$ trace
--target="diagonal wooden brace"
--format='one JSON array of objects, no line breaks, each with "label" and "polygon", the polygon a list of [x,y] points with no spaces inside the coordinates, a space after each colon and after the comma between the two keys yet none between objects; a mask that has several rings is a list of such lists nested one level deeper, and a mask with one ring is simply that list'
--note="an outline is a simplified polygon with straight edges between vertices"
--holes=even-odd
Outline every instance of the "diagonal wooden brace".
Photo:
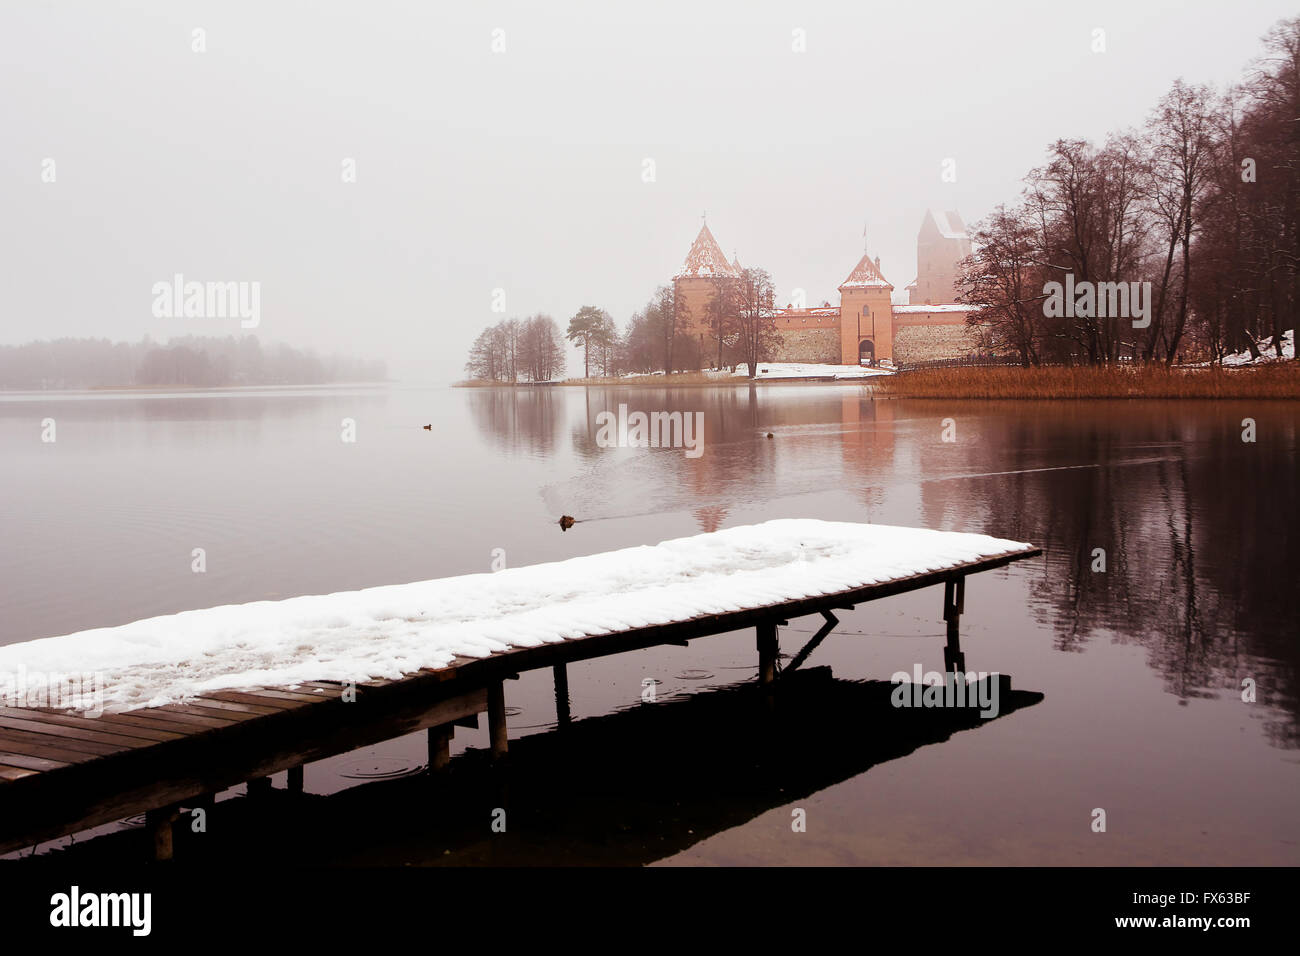
[{"label": "diagonal wooden brace", "polygon": [[820,612],[825,619],[825,623],[821,627],[797,654],[790,664],[783,669],[783,676],[796,669],[803,663],[812,652],[835,627],[839,622],[838,618],[829,610],[824,610]]}]

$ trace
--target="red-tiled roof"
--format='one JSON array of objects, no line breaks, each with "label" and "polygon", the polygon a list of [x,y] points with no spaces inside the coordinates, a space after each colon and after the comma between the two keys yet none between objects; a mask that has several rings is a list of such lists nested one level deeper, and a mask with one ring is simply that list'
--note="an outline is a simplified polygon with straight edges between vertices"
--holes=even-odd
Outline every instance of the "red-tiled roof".
[{"label": "red-tiled roof", "polygon": [[869,254],[865,254],[846,280],[839,286],[840,290],[856,288],[885,288],[892,289],[890,283],[883,277]]},{"label": "red-tiled roof", "polygon": [[682,271],[678,274],[677,278],[706,277],[740,277],[740,271],[727,259],[705,223],[688,253]]}]

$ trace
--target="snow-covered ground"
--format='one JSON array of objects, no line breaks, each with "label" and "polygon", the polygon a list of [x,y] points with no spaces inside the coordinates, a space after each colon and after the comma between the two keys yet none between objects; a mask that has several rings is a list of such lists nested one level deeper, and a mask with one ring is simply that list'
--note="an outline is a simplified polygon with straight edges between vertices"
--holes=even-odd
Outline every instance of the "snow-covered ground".
[{"label": "snow-covered ground", "polygon": [[[758,363],[759,378],[820,378],[833,377],[843,379],[865,378],[893,374],[893,370],[889,368],[865,368],[860,366],[801,363]],[[738,377],[749,378],[748,364],[742,362],[731,372],[725,368],[701,370],[704,376],[711,379],[728,380]],[[626,373],[622,378],[637,378],[649,375],[663,376],[665,372],[657,371],[648,373]]]},{"label": "snow-covered ground", "polygon": [[979,535],[866,524],[784,519],[542,565],[356,591],[188,611],[127,624],[0,647],[0,704],[6,682],[17,685],[19,675],[96,674],[105,710],[123,710],[175,701],[215,689],[292,684],[303,681],[393,678],[425,668],[443,667],[458,655],[482,657],[498,651],[652,625],[845,590],[1026,547],[1015,542]]},{"label": "snow-covered ground", "polygon": [[[1223,366],[1238,366],[1256,364],[1248,349],[1241,352],[1228,355],[1223,358],[1222,362]],[[1271,336],[1259,342],[1258,347],[1260,354],[1259,362],[1277,361],[1276,353],[1273,347],[1273,340]],[[1283,359],[1295,359],[1295,353],[1294,332],[1288,331],[1282,334],[1282,347]]]},{"label": "snow-covered ground", "polygon": [[[758,381],[767,378],[812,378],[832,376],[842,379],[853,378],[864,378],[892,374],[892,370],[881,368],[867,368],[859,366],[798,363],[758,363]],[[743,364],[737,367],[736,375],[748,376],[748,366]]]}]

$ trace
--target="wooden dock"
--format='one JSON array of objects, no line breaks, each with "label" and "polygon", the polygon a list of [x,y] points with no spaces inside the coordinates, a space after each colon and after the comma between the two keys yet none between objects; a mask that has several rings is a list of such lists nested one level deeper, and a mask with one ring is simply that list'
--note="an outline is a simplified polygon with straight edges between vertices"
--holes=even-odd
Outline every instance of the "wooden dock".
[{"label": "wooden dock", "polygon": [[487,712],[492,753],[498,760],[508,753],[505,683],[527,670],[553,668],[559,722],[568,723],[568,663],[752,628],[757,629],[758,681],[776,693],[780,681],[777,627],[797,617],[820,614],[826,623],[784,668],[795,671],[838,622],[833,612],[885,597],[942,584],[947,637],[943,658],[947,670],[965,671],[959,632],[966,577],[1041,554],[1041,549],[1030,547],[837,593],[495,653],[483,658],[459,658],[446,667],[414,673],[399,680],[369,682],[349,688],[337,683],[309,682],[293,687],[209,692],[187,704],[146,708],[92,718],[53,709],[0,707],[0,852],[7,852],[145,812],[156,859],[172,858],[172,824],[183,809],[209,805],[218,792],[248,782],[250,792],[270,787],[270,775],[287,770],[290,790],[302,790],[302,765],[427,728],[431,770],[446,766],[455,725],[477,726],[478,713]]}]

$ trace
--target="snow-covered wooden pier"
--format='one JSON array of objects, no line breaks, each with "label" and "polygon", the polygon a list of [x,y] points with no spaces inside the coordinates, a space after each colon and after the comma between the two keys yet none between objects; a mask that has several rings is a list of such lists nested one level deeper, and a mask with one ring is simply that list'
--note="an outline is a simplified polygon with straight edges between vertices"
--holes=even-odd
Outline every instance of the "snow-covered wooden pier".
[{"label": "snow-covered wooden pier", "polygon": [[[193,611],[0,648],[0,705],[0,745],[0,853],[146,812],[156,858],[171,857],[171,826],[183,808],[209,805],[217,792],[248,782],[250,793],[270,786],[269,775],[288,770],[289,789],[301,789],[303,764],[427,729],[431,771],[446,766],[453,729],[487,713],[493,756],[507,755],[506,685],[525,670],[553,668],[558,722],[569,722],[568,663],[752,628],[757,631],[757,681],[775,694],[779,687],[778,626],[794,618],[820,614],[825,624],[784,668],[796,670],[836,624],[835,610],[942,583],[946,669],[964,670],[959,631],[966,577],[1042,553],[1032,545],[978,535],[838,522],[779,520],[635,548],[504,571],[334,594]],[[56,688],[79,690],[76,700],[58,699]]]}]

